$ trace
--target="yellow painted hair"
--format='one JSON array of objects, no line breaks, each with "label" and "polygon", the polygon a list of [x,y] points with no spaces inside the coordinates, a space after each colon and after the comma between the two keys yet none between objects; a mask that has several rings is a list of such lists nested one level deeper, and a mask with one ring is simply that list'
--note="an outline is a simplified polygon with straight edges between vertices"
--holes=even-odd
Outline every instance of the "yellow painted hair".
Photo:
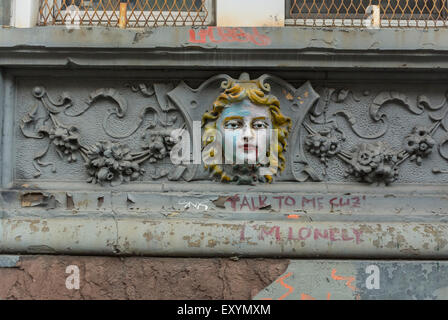
[{"label": "yellow painted hair", "polygon": [[[218,96],[213,105],[213,109],[204,113],[202,120],[202,126],[204,130],[202,137],[202,146],[204,148],[216,139],[215,134],[217,128],[216,122],[226,106],[232,103],[240,102],[247,98],[256,105],[261,107],[265,106],[269,108],[271,119],[274,129],[277,129],[278,137],[277,142],[270,145],[269,160],[270,165],[282,171],[284,170],[286,161],[283,154],[287,145],[287,139],[291,126],[291,119],[283,115],[280,110],[280,102],[274,95],[266,95],[264,91],[269,91],[269,85],[265,85],[258,81],[249,81],[241,82],[233,80],[223,82],[222,86],[225,90]],[[221,178],[221,181],[230,181],[231,177],[226,174],[221,165],[217,164],[204,165],[209,169],[213,175]],[[273,180],[272,175],[264,175],[269,183]],[[278,160],[275,155],[274,148],[277,148]]]}]

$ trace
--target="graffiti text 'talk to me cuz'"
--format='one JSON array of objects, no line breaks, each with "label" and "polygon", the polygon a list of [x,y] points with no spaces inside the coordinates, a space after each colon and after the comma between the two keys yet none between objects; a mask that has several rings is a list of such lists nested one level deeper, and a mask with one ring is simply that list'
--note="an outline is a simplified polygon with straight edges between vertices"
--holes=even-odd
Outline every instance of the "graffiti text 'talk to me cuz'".
[{"label": "graffiti text 'talk to me cuz'", "polygon": [[262,209],[268,206],[272,206],[273,209],[280,210],[314,210],[316,211],[346,209],[353,209],[365,207],[366,201],[366,196],[339,196],[326,198],[322,196],[279,195],[275,196],[255,195],[240,195],[236,194],[233,196],[227,197],[225,201],[225,207],[235,212],[244,210],[255,211]]},{"label": "graffiti text 'talk to me cuz'", "polygon": [[261,35],[256,27],[252,27],[250,31],[246,31],[240,27],[209,27],[202,29],[191,29],[189,43],[221,43],[225,42],[238,43],[252,43],[258,46],[267,46],[271,44],[271,39],[266,35]]}]

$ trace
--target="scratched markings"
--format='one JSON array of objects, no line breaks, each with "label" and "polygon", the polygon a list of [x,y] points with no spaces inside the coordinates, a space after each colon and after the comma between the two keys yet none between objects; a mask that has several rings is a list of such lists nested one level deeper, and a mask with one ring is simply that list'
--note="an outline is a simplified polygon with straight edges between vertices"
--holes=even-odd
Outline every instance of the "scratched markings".
[{"label": "scratched markings", "polygon": [[448,299],[448,262],[444,261],[370,261],[292,260],[284,274],[254,297],[255,300],[371,300],[380,299],[385,300],[389,299],[408,300],[416,299],[420,300],[427,299],[437,300],[442,299]]}]

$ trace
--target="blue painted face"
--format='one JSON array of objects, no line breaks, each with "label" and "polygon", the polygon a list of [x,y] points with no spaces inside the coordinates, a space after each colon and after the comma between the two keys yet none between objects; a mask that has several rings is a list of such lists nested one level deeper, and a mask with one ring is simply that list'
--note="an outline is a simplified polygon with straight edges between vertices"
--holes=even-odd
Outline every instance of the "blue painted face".
[{"label": "blue painted face", "polygon": [[273,128],[268,107],[264,106],[258,106],[247,100],[231,104],[225,108],[217,122],[217,127],[222,137],[225,164],[241,164],[245,163],[254,164],[266,162],[266,154],[269,149],[270,131]]}]

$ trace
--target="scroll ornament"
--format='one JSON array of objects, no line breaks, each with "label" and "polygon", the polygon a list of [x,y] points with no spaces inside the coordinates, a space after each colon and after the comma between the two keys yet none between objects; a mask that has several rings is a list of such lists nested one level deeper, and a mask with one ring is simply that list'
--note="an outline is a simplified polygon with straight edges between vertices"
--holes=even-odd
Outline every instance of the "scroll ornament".
[{"label": "scroll ornament", "polygon": [[[107,122],[111,116],[124,117],[127,109],[127,103],[117,90],[109,88],[96,90],[90,97],[86,108],[76,114],[67,113],[73,105],[73,101],[69,94],[65,93],[57,100],[52,99],[43,87],[35,87],[32,94],[41,102],[22,118],[20,128],[26,138],[41,139],[47,138],[49,142],[46,148],[38,152],[33,159],[33,165],[37,171],[34,176],[38,178],[41,174],[41,167],[52,166],[52,172],[56,171],[55,163],[44,163],[43,159],[52,145],[61,159],[65,158],[70,164],[82,158],[88,175],[87,182],[104,185],[110,183],[113,187],[122,183],[141,179],[145,171],[141,165],[146,161],[153,163],[162,160],[168,156],[171,149],[175,143],[174,139],[169,134],[170,130],[154,129],[160,126],[165,129],[172,126],[177,118],[173,117],[166,122],[161,119],[161,110],[156,106],[146,108],[134,128],[127,135],[119,136],[111,132],[107,126]],[[99,141],[92,145],[85,145],[81,143],[81,134],[76,126],[63,124],[56,116],[61,112],[68,116],[77,117],[90,108],[99,97],[114,101],[117,107],[104,118],[103,127],[108,135],[115,138],[121,138],[129,136],[137,130],[143,122],[143,116],[150,108],[155,114],[155,122],[150,125],[143,137],[144,142],[140,151],[134,152],[127,145],[115,140]],[[138,87],[147,97],[154,94],[142,84]],[[168,175],[168,172],[157,177],[153,175],[156,179]]]}]

